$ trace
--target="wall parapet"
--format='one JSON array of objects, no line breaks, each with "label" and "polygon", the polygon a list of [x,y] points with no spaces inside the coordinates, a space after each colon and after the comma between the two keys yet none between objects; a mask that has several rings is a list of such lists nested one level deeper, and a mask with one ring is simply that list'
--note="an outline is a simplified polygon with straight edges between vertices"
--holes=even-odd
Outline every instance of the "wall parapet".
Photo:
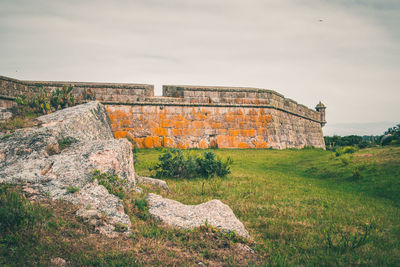
[{"label": "wall parapet", "polygon": [[75,98],[78,103],[83,103],[92,100],[97,100],[105,104],[116,105],[134,105],[169,106],[214,107],[263,108],[274,109],[315,122],[321,123],[322,127],[325,123],[325,114],[321,115],[321,110],[316,111],[294,101],[272,90],[258,88],[244,87],[202,86],[180,85],[163,85],[163,96],[154,96],[154,86],[149,84],[113,83],[105,83],[49,81],[26,81],[0,76],[0,99],[10,101],[15,97],[22,94],[29,95],[39,91],[40,86],[53,90],[65,86],[74,86],[73,93]]},{"label": "wall parapet", "polygon": [[42,86],[52,90],[66,86],[74,86],[73,93],[78,103],[85,102],[85,100],[103,99],[106,101],[124,101],[128,102],[141,101],[145,98],[154,96],[154,86],[147,84],[115,83],[105,83],[83,82],[57,81],[29,81],[19,80],[3,76],[0,76],[0,96],[4,99],[7,97],[15,97],[23,94],[28,95],[38,92],[40,87]]},{"label": "wall parapet", "polygon": [[163,95],[169,97],[177,97],[185,99],[185,102],[200,104],[225,105],[239,105],[275,108],[288,113],[315,121],[321,122],[320,118],[321,118],[320,112],[311,109],[291,99],[287,98],[275,91],[267,89],[248,87],[226,87],[218,86],[214,87],[210,86],[173,85],[172,85],[163,85]]}]

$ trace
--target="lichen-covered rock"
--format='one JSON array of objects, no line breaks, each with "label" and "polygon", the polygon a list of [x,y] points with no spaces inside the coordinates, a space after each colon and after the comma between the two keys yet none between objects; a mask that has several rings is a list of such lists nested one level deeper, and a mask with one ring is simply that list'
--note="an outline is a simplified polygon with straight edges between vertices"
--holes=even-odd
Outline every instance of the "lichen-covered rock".
[{"label": "lichen-covered rock", "polygon": [[212,200],[202,204],[196,205],[185,205],[177,201],[164,198],[161,196],[150,193],[147,198],[150,207],[149,212],[153,217],[162,221],[169,225],[187,229],[191,229],[203,225],[207,222],[208,224],[220,229],[222,231],[226,232],[233,231],[240,236],[245,238],[249,238],[249,235],[243,224],[238,220],[230,208],[219,200]]},{"label": "lichen-covered rock", "polygon": [[5,108],[0,107],[0,122],[6,121],[7,120],[11,118],[12,117],[12,113]]},{"label": "lichen-covered rock", "polygon": [[140,176],[136,174],[136,182],[139,184],[148,184],[156,186],[161,188],[167,191],[169,191],[169,188],[167,184],[164,180],[157,179],[148,177]]},{"label": "lichen-covered rock", "polygon": [[[104,106],[98,102],[90,102],[90,103],[69,108],[38,118],[42,123],[41,127],[20,130],[7,137],[0,140],[0,182],[13,183],[25,183],[24,191],[30,195],[49,196],[53,199],[64,199],[80,206],[77,214],[86,216],[87,220],[93,223],[101,232],[111,234],[114,229],[113,225],[117,223],[130,226],[130,219],[124,212],[122,203],[116,196],[109,194],[105,188],[92,179],[92,172],[96,170],[115,173],[122,179],[126,180],[125,187],[129,190],[135,186],[135,176],[130,142],[125,139],[115,140],[113,136]],[[87,214],[87,210],[95,211]]]}]

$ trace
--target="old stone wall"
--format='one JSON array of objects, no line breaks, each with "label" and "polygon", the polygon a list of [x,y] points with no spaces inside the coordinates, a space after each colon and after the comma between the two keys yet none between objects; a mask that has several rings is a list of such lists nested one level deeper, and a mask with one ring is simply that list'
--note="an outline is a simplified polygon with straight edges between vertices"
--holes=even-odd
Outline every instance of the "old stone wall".
[{"label": "old stone wall", "polygon": [[107,105],[106,109],[109,115],[114,134],[116,138],[126,137],[132,140],[141,148],[166,147],[191,148],[207,148],[211,147],[226,148],[275,148],[279,149],[311,146],[325,148],[322,132],[321,125],[317,122],[295,116],[279,110],[268,108],[246,107],[225,107],[217,106],[209,107],[187,106],[167,106]]},{"label": "old stone wall", "polygon": [[74,86],[73,94],[77,103],[83,103],[89,100],[96,100],[104,102],[125,103],[132,103],[142,101],[147,97],[151,97],[154,96],[154,86],[145,84],[130,84],[108,83],[96,83],[74,82],[63,82],[41,81],[22,81],[2,76],[0,76],[0,99],[5,100],[12,100],[12,98],[21,95],[30,95],[39,92],[41,86],[48,89],[50,91],[60,89],[64,86]]},{"label": "old stone wall", "polygon": [[162,97],[155,97],[153,85],[94,83],[21,81],[0,76],[0,99],[10,99],[19,94],[31,94],[38,91],[39,86],[43,86],[51,90],[67,85],[74,85],[73,93],[78,102],[97,100],[105,104],[109,115],[113,131],[116,138],[122,138],[126,137],[142,148],[160,147],[197,148],[217,147],[222,148],[300,148],[306,146],[311,146],[325,148],[322,131],[322,127],[325,123],[325,107],[321,102],[318,106],[318,111],[310,109],[274,91],[256,88],[164,85]]},{"label": "old stone wall", "polygon": [[269,106],[316,120],[320,119],[320,113],[305,106],[297,103],[296,101],[286,98],[282,95],[272,90],[254,88],[232,87],[218,87],[174,85],[163,85],[163,95],[169,97],[179,97],[185,99],[185,101],[190,103],[213,104],[249,105],[265,106]]}]

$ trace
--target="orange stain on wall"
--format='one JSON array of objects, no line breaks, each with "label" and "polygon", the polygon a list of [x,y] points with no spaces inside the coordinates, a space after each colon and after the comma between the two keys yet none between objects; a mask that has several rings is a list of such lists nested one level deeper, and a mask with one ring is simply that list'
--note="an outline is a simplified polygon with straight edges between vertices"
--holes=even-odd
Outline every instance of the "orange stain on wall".
[{"label": "orange stain on wall", "polygon": [[201,140],[199,143],[199,148],[205,149],[208,148],[208,145],[206,141],[205,140]]},{"label": "orange stain on wall", "polygon": [[114,137],[117,139],[121,138],[125,138],[127,136],[128,132],[124,131],[115,131],[114,133]]},{"label": "orange stain on wall", "polygon": [[166,147],[176,147],[185,149],[192,147],[206,148],[210,147],[229,148],[268,148],[268,134],[267,130],[268,124],[273,121],[271,114],[266,114],[264,109],[242,109],[210,108],[197,110],[192,107],[183,107],[178,110],[174,107],[169,108],[168,106],[161,110],[157,107],[153,108],[145,107],[130,107],[129,113],[125,106],[121,106],[121,110],[114,106],[110,108],[106,106],[115,138],[126,138],[126,136],[141,148]]}]

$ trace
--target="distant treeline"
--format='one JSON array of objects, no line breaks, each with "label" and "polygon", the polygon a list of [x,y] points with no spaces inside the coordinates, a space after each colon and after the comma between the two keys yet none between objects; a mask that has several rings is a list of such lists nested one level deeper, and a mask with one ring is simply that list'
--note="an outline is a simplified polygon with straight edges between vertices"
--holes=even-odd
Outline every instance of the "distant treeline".
[{"label": "distant treeline", "polygon": [[400,145],[400,123],[398,125],[388,129],[383,135],[379,135],[375,136],[371,135],[360,136],[356,135],[342,136],[324,136],[326,147],[329,150],[336,150],[336,148],[341,147],[352,146],[356,146],[361,149],[363,148],[381,145],[383,146],[388,145]]}]

